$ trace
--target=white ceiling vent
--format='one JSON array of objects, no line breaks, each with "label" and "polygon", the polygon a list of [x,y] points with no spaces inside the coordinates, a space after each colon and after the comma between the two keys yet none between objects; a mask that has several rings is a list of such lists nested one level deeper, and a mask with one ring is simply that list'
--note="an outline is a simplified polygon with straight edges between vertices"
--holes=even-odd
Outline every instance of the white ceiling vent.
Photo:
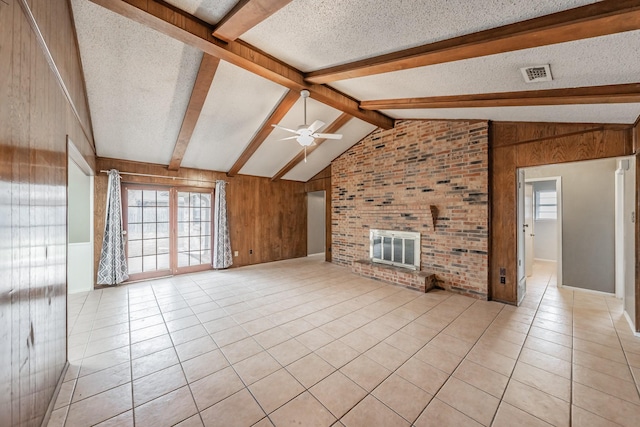
[{"label": "white ceiling vent", "polygon": [[544,65],[538,65],[534,66],[526,67],[520,69],[523,75],[524,79],[526,83],[531,83],[549,81],[553,80],[552,79],[550,64]]}]

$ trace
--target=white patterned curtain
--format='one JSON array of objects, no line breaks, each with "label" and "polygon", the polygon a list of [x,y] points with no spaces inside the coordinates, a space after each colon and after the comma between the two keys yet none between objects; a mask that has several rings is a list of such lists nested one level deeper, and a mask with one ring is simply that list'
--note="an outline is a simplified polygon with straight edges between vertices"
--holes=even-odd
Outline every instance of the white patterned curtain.
[{"label": "white patterned curtain", "polygon": [[107,285],[116,285],[128,279],[128,272],[123,231],[122,206],[121,197],[120,176],[117,170],[113,169],[108,172],[108,188],[106,206],[106,217],[103,241],[97,277],[97,283]]},{"label": "white patterned curtain", "polygon": [[226,201],[226,182],[221,180],[216,181],[214,208],[214,233],[213,238],[214,242],[213,253],[213,268],[220,269],[226,268],[232,265],[232,254],[229,234]]}]

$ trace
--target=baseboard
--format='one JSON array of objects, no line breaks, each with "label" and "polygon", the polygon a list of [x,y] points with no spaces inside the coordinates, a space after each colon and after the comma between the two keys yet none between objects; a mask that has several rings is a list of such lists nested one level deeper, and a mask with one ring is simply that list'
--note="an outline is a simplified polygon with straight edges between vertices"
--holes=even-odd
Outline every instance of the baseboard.
[{"label": "baseboard", "polygon": [[318,252],[320,253],[307,254],[308,257],[315,256],[320,256],[320,255],[324,256],[325,254],[325,252]]},{"label": "baseboard", "polygon": [[55,404],[66,375],[67,371],[69,367],[69,363],[70,362],[66,361],[63,369],[58,381],[51,400],[49,404],[45,413],[41,427],[46,427],[50,419],[52,413],[54,409]]},{"label": "baseboard", "polygon": [[535,261],[546,262],[550,262],[557,263],[557,260],[548,259],[538,258],[534,258],[534,263]]},{"label": "baseboard", "polygon": [[587,289],[576,287],[566,285],[562,285],[562,288],[565,289],[571,290],[580,291],[596,295],[611,297],[615,297],[615,293],[610,293],[606,292]]},{"label": "baseboard", "polygon": [[624,317],[625,317],[629,325],[632,332],[636,337],[640,337],[640,332],[637,332],[634,325],[632,320],[631,319],[626,310],[623,310]]}]

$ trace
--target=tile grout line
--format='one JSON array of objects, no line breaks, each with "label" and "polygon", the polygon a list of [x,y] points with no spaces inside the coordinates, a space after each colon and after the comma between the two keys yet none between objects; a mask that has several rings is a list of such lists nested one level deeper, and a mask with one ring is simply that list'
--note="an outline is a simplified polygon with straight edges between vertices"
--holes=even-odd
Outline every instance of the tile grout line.
[{"label": "tile grout line", "polygon": [[[548,289],[551,276],[547,281],[539,301],[536,306],[535,311],[532,316],[532,319],[527,330],[525,341],[523,342],[510,374],[506,385],[499,400],[498,408],[496,410],[489,425],[493,425],[499,409],[503,401],[504,403],[504,397],[510,382],[518,380],[513,379],[513,372],[514,372],[526,343],[526,340],[529,336],[532,327],[538,313],[543,300],[546,293]],[[533,414],[518,407],[518,409],[541,421],[546,422]],[[517,305],[515,309],[519,308]]]},{"label": "tile grout line", "polygon": [[[308,388],[301,384],[301,385],[305,390],[292,398],[283,404],[281,405],[269,414],[267,414],[267,416],[271,422],[271,418],[268,416],[271,414],[288,403],[296,398],[300,395],[304,393],[304,392],[308,392],[317,400],[313,394],[313,393],[310,392]],[[358,330],[365,326],[365,325],[370,323],[385,315],[390,313],[396,309],[410,303],[411,302],[420,297],[416,297],[411,300],[406,302],[400,306],[399,306],[394,309],[388,311],[374,319],[369,319],[371,320],[364,325],[363,325],[353,330]],[[339,303],[334,304],[331,306],[335,306],[344,302],[354,299],[372,292],[374,292],[383,287],[381,286],[373,290],[366,292],[355,297],[350,298]],[[240,377],[234,367],[234,373],[235,371],[237,376],[238,375],[245,386],[245,387],[250,393],[254,399],[263,410],[265,413],[266,415],[266,412],[259,403],[255,397],[251,392],[249,388],[241,377]],[[314,313],[316,313],[326,309],[330,307],[329,305],[328,307],[322,308],[315,311],[304,316],[299,317],[288,322],[285,323],[288,323],[297,320],[302,319],[305,317]],[[383,300],[399,292],[394,292],[394,293],[387,296],[383,298],[377,300],[362,307],[360,308],[364,308]],[[448,296],[448,297],[444,299],[434,306],[432,307],[424,313],[422,314],[425,314],[442,303],[449,299],[452,296]],[[366,393],[368,394],[364,396],[360,401],[356,402],[356,404],[344,414],[342,415],[344,416],[360,402],[365,399],[367,395],[372,394],[369,392]],[[337,372],[341,369],[340,368],[336,368],[335,371],[325,377],[316,383],[316,384],[325,379],[329,376],[336,372]],[[333,415],[333,414],[322,402],[318,401],[329,413]],[[306,332],[310,332],[319,328],[325,324],[323,324],[319,326],[315,326],[314,324],[314,328]],[[229,360],[226,357],[222,351],[223,356],[225,356],[225,358],[230,365],[232,367],[233,367],[233,363],[232,365]],[[281,368],[286,370],[290,374],[289,370],[284,366],[278,362],[280,364]],[[348,315],[349,314],[346,314],[344,315],[332,320],[333,321],[337,320]],[[395,370],[394,370],[386,377],[385,378],[380,384],[387,378],[395,372]],[[302,357],[293,361],[286,366],[288,366],[305,356],[302,356]],[[258,343],[263,349],[264,351],[268,352],[268,349],[266,349],[259,343]],[[337,341],[340,339],[334,338],[332,342]],[[428,342],[425,345],[418,350],[417,349],[416,353],[422,349]],[[277,325],[273,327],[275,328],[270,328],[273,329],[282,325]],[[315,350],[308,354],[315,354]],[[459,316],[456,317],[456,318],[463,314],[464,312],[465,311],[461,312]],[[353,382],[353,380],[351,378],[347,377],[351,381]],[[295,340],[295,337],[291,337],[290,339],[294,339]],[[297,379],[297,378],[294,377],[295,380],[299,382]],[[395,412],[393,409],[389,408],[391,410],[395,413]],[[339,420],[338,417],[336,422],[340,420],[342,417]],[[412,322],[413,321],[409,321],[407,324]],[[359,354],[362,355],[364,355],[364,353]],[[283,310],[287,310],[289,309],[285,309]],[[400,330],[398,328],[398,330],[396,332]],[[303,346],[305,345],[301,343]],[[296,341],[299,342],[297,339]],[[382,342],[383,340],[379,341]],[[322,358],[320,355],[319,358],[320,356],[322,360]],[[398,369],[397,367],[396,371]],[[228,398],[229,397],[231,396],[226,397]],[[382,402],[381,402],[381,403],[385,404]],[[402,417],[401,417],[401,418],[405,419]],[[274,314],[276,313],[271,313]],[[267,316],[262,316],[265,317]],[[331,322],[326,322],[329,323]],[[245,360],[247,359],[242,359]],[[356,383],[354,382],[355,385]],[[222,400],[225,400],[226,398],[225,399]]]},{"label": "tile grout line", "polygon": [[[198,407],[195,397],[188,381],[187,380],[187,376],[179,356],[176,350],[176,345],[166,324],[166,319],[158,301],[158,296],[156,291],[151,285],[151,291],[163,321],[163,325],[167,331],[168,336],[175,354],[178,359],[178,365],[179,365],[183,376],[197,412],[198,417],[204,425],[204,421],[202,418],[201,412]],[[156,397],[148,402],[145,402],[144,404],[152,402],[154,400],[180,389],[181,387],[175,389]],[[180,423],[194,416],[193,414],[184,419],[177,422],[176,424]],[[132,393],[133,391],[133,371],[132,373]],[[133,363],[132,353],[130,357],[131,362]],[[134,413],[134,427],[135,427],[135,411]],[[135,410],[135,402],[133,402],[134,406],[134,412]],[[175,366],[174,364],[169,367]],[[151,375],[154,373],[147,374]],[[168,367],[163,369],[170,368]]]},{"label": "tile grout line", "polygon": [[[216,299],[210,295],[207,291],[211,292],[214,288],[203,288],[203,286],[192,278],[191,281],[198,289],[198,291],[194,291],[175,294],[180,296],[181,300],[185,302],[186,306],[191,312],[189,316],[193,315],[198,321],[198,325],[204,327],[198,316],[193,310],[193,308],[207,303],[198,304],[191,306],[188,300],[195,300],[202,297],[195,296],[189,299],[185,299],[183,295],[195,294],[201,292],[213,303],[223,310],[226,314],[225,318],[232,318],[238,327],[239,325],[244,331],[248,333],[248,337],[255,339],[254,336],[258,334],[252,334],[245,329],[246,322],[241,323],[233,317],[239,314],[250,311],[256,311],[262,315],[258,319],[253,320],[263,319],[267,319],[267,316],[278,313],[294,309],[294,308],[306,305],[316,301],[320,301],[324,298],[329,298],[333,301],[337,301],[330,296],[334,295],[341,295],[342,297],[349,296],[349,298],[338,302],[332,302],[332,304],[326,306],[322,305],[319,306],[309,305],[315,310],[313,311],[282,323],[274,324],[273,327],[259,333],[265,332],[272,329],[278,328],[286,324],[300,320],[304,320],[308,316],[328,310],[333,307],[337,307],[346,302],[357,299],[368,294],[375,293],[375,292],[384,288],[382,286],[369,290],[364,293],[352,297],[353,293],[349,291],[362,288],[359,285],[355,284],[346,291],[343,292],[335,288],[338,286],[333,284],[324,288],[318,288],[311,285],[302,285],[293,289],[309,288],[309,292],[298,294],[294,294],[284,300],[286,301],[298,298],[306,295],[310,296],[315,294],[317,292],[317,298],[309,300],[302,298],[300,303],[286,307],[281,306],[279,311],[263,315],[259,310],[259,308],[268,306],[276,302],[271,302],[266,304],[255,306],[247,302],[258,300],[260,297],[253,298],[248,300],[245,300],[223,307],[216,303]],[[420,317],[426,314],[440,306],[452,296],[452,295],[443,300],[438,302],[435,306],[431,307],[419,315],[410,319],[407,317],[400,316],[399,314],[394,314],[395,311],[415,301],[419,296],[403,302],[399,306],[393,296],[399,296],[399,292],[393,292],[366,304],[352,312],[357,312],[373,305],[379,304],[388,299],[390,299],[389,303],[395,308],[390,309],[376,310],[372,313],[385,311],[381,314],[376,313],[376,317],[372,318],[366,317],[368,322],[337,338],[333,334],[329,334],[332,339],[329,343],[324,345],[308,354],[317,354],[322,360],[326,360],[316,352],[323,347],[334,342],[339,341],[350,347],[349,345],[341,341],[341,338],[353,332],[361,330],[368,325],[379,320],[384,317],[390,315],[398,316],[407,322],[402,325],[402,327],[398,328],[396,326],[392,326],[394,332],[382,339],[375,338],[377,343],[363,352],[358,351],[359,355],[357,357],[364,355],[373,348],[386,341],[391,336],[401,331],[406,326],[415,322]],[[367,392],[364,397],[354,404],[342,417],[338,418],[339,421],[352,410],[369,395],[373,395],[373,392],[401,367],[410,359],[414,357],[417,353],[423,349],[436,338],[442,334],[449,335],[445,332],[445,329],[453,324],[456,320],[469,311],[476,303],[472,303],[453,319],[447,323],[445,327],[438,332],[435,336],[431,338],[417,350],[412,353],[407,360],[406,360],[398,367],[391,371],[389,375],[388,375],[373,388],[373,390]],[[571,360],[570,389],[569,416],[570,422],[572,418],[573,396],[573,373],[575,365],[574,362],[574,349],[573,342],[576,338],[574,335],[574,330],[576,326],[575,309],[576,311],[575,303],[573,300],[571,309],[572,317],[571,323],[572,329],[572,345],[571,347],[572,351]],[[496,323],[501,313],[503,313],[506,306],[503,306],[496,314],[491,321],[483,331],[481,335],[475,341],[469,350],[453,370],[451,374],[448,374],[448,378],[433,396],[435,398],[437,394],[444,385],[446,385],[462,362],[467,359],[469,352],[473,350],[479,341],[483,337],[487,335],[489,328]],[[548,295],[550,283],[550,279],[549,279],[540,298],[537,303],[532,319],[527,330],[525,340],[522,344],[516,360],[516,364],[519,362],[521,353],[524,349],[526,341],[531,335],[530,334],[538,314],[542,312],[541,308],[546,295]],[[164,295],[160,295],[154,286],[152,284],[149,288],[155,301],[155,305],[158,309],[163,322],[163,325],[167,331],[167,333],[172,344],[174,351],[176,347],[174,339],[168,329],[165,314],[177,311],[178,309],[165,312],[160,309],[160,304],[157,298],[163,297],[167,297],[174,294],[173,293]],[[127,323],[129,330],[129,364],[131,377],[132,397],[132,409],[136,409],[133,400],[133,374],[132,370],[133,356],[131,352],[131,348],[132,344],[130,311],[131,301],[128,297],[127,301],[128,317]],[[266,415],[265,417],[261,418],[258,422],[264,421],[265,418],[271,421],[269,414],[267,414],[249,388],[246,382],[240,377],[235,369],[234,365],[230,363],[226,355],[221,351],[222,354],[230,367],[232,367],[244,386],[256,402]],[[282,407],[303,393],[308,392],[313,396],[313,395],[309,389],[319,383],[334,373],[339,371],[354,359],[337,368],[330,363],[333,369],[332,373],[319,380],[315,384],[308,388],[302,385],[304,391],[294,397],[278,407],[272,413],[276,411],[277,409]],[[328,321],[324,321],[320,319],[323,323],[313,323],[313,328],[308,331],[303,332],[303,334],[312,331],[317,330],[324,333],[322,327],[331,323],[342,319],[352,313],[346,313],[348,314],[343,314],[338,317],[333,318],[333,314],[330,315],[332,319]],[[225,307],[231,307],[237,304],[246,304],[246,309],[241,311],[235,312],[231,314],[227,312]],[[91,338],[95,332],[94,328],[95,324],[95,313],[94,313],[91,330],[89,332],[89,337],[86,345],[91,341]],[[290,362],[287,366],[283,366],[280,362],[276,360],[279,366],[278,370],[283,369],[290,374],[292,374],[287,367],[296,361]],[[372,397],[377,400],[394,413],[404,419],[400,414],[380,400],[375,396]],[[620,344],[622,344],[622,339],[620,334],[614,323],[614,329],[616,329],[616,335]],[[336,289],[335,292],[328,294],[322,294],[322,290],[326,289]],[[95,307],[98,311],[105,295],[101,292],[99,304]],[[503,401],[507,386],[506,386],[500,398],[498,408]],[[623,351],[627,364],[627,368],[630,369],[629,360],[623,347]],[[268,349],[258,342],[257,341],[258,346],[264,351],[269,354]],[[180,363],[183,375],[186,376],[182,362],[178,357],[178,363]],[[299,334],[294,336],[290,335],[288,340],[293,339],[300,343],[296,338],[302,334]],[[612,316],[611,307],[607,306],[609,318],[612,320]],[[77,383],[79,376],[74,378],[74,390],[71,394],[75,393],[75,386]],[[515,364],[509,376],[509,381],[511,381],[515,367]],[[178,289],[181,284],[170,284],[174,289]],[[196,409],[200,416],[201,421],[203,421],[201,413],[196,404]],[[420,413],[414,422],[419,418],[426,409],[426,406]],[[212,339],[213,339],[211,335],[205,327],[206,335]],[[497,414],[497,409],[493,416],[491,423],[493,423]],[[138,297],[140,303],[144,303],[144,297]],[[222,401],[241,391],[241,389],[235,393],[222,399]],[[402,352],[405,352],[392,344],[386,343],[391,345],[396,349]],[[279,275],[278,278],[272,279],[276,281],[282,279]],[[278,293],[288,293],[288,290],[284,290]],[[88,296],[84,300],[83,305],[87,303]],[[187,329],[189,327],[178,329],[176,331]],[[195,404],[195,399],[191,391],[191,395]],[[148,338],[150,339],[142,340],[141,342],[147,341],[154,338]],[[526,411],[522,411],[532,416],[535,416]],[[132,410],[133,418],[135,423],[134,411]],[[178,320],[183,317],[179,317],[171,320]],[[110,299],[107,303],[114,304]],[[328,410],[321,401],[320,404]],[[547,341],[545,337],[539,339]],[[298,383],[299,381],[294,375],[294,378]],[[120,415],[119,414],[109,418],[110,419]],[[427,326],[420,323],[415,323],[423,326]],[[354,382],[350,377],[346,377],[351,381]],[[71,401],[67,408],[68,410],[71,405]],[[191,338],[190,340],[186,341],[187,342],[194,341]],[[247,358],[235,362],[238,363]],[[129,288],[127,291],[127,295],[129,295]],[[381,324],[387,326],[386,322]],[[103,328],[109,327],[114,325],[109,325]],[[221,348],[216,345],[217,350]],[[380,304],[384,307],[389,307],[382,304]],[[443,351],[449,351],[443,348],[442,348]],[[84,361],[84,357],[79,360]],[[268,377],[272,373],[262,378]],[[468,385],[477,388],[471,384]],[[162,394],[162,396],[166,395],[168,393]],[[145,318],[150,316],[146,316],[142,318]],[[218,320],[216,318],[212,321]],[[453,408],[454,410],[458,411],[457,409]],[[187,385],[191,386],[188,382]],[[256,290],[251,292],[257,292]],[[572,298],[574,297],[572,292]],[[140,310],[146,310],[145,308]],[[349,326],[353,326],[350,323]],[[510,342],[512,341],[506,340],[506,341]],[[637,382],[636,384],[636,390],[637,388]],[[327,411],[332,414],[331,411]],[[366,334],[363,330],[362,332]],[[451,335],[455,338],[457,337]],[[306,357],[306,355],[301,357]],[[191,360],[191,358],[186,360]],[[426,362],[422,362],[425,363],[430,364]],[[295,360],[301,359],[299,358]],[[460,380],[466,382],[464,380]],[[483,391],[482,389],[478,389]]]}]

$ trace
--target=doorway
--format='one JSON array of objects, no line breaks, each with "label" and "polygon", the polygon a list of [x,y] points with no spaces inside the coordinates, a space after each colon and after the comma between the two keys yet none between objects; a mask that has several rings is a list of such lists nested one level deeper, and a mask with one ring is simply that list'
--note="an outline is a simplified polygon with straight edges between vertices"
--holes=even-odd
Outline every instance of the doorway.
[{"label": "doorway", "polygon": [[93,171],[82,155],[69,138],[68,141],[68,166],[67,183],[68,187],[67,204],[67,290],[69,294],[91,291],[94,287],[93,260],[94,247],[93,242]]},{"label": "doorway", "polygon": [[311,255],[324,254],[326,249],[325,245],[326,239],[326,211],[326,191],[315,191],[307,193],[307,256]]},{"label": "doorway", "polygon": [[[616,225],[616,205],[625,206],[627,211],[618,215],[625,219],[624,226],[632,231],[633,192],[629,190],[626,203],[615,200],[623,196],[624,190],[616,190],[617,181],[621,179],[620,159],[607,159],[524,168],[524,178],[534,207],[528,211],[532,214],[532,227],[525,226],[524,221],[519,229],[519,238],[525,239],[528,229],[533,230],[532,245],[519,245],[518,259],[533,260],[532,269],[542,265],[548,268],[551,263],[556,265],[558,287],[567,287],[621,297],[623,292],[616,289],[616,282],[626,281],[627,271],[616,273],[616,268],[620,268],[618,258],[627,259],[633,256],[634,249],[629,250],[629,239],[624,240],[624,229]],[[622,178],[635,185],[635,178],[628,174]],[[626,159],[624,171],[631,171],[630,159]],[[630,286],[624,285],[624,289],[633,288],[633,280]],[[526,198],[524,191],[520,197]],[[629,230],[629,237],[634,234]]]},{"label": "doorway", "polygon": [[212,205],[213,195],[212,191],[183,188],[145,185],[123,184],[122,188],[124,227],[126,234],[126,246],[129,280],[138,280],[212,269]]},{"label": "doorway", "polygon": [[526,277],[531,277],[537,268],[554,271],[559,282],[562,283],[562,190],[562,176],[530,177],[543,172],[535,168],[525,169],[525,181],[524,224],[521,231],[525,242],[525,263]]}]

